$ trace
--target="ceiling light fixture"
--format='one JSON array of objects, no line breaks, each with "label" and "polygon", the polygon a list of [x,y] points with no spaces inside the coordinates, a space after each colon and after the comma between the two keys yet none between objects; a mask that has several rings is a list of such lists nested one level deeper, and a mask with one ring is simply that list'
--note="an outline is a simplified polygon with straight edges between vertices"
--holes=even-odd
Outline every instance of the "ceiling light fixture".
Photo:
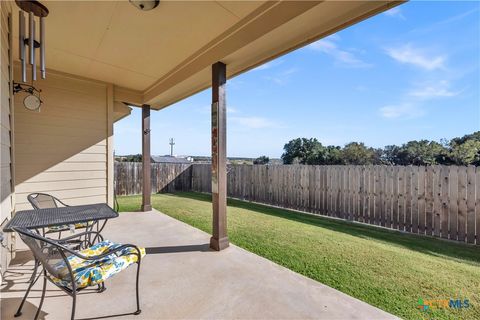
[{"label": "ceiling light fixture", "polygon": [[153,9],[157,7],[160,1],[161,0],[129,0],[130,3],[139,9],[143,11],[148,11]]}]

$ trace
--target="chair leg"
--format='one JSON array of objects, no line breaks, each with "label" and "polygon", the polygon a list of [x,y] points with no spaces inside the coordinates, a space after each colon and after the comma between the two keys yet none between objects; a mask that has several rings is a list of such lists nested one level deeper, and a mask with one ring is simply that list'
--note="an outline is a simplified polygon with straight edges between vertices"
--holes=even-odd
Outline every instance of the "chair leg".
[{"label": "chair leg", "polygon": [[35,315],[34,320],[37,320],[41,310],[45,296],[46,290],[47,279],[46,276],[46,271],[44,271],[44,278],[42,294],[41,298],[37,311]]},{"label": "chair leg", "polygon": [[35,257],[34,263],[34,267],[33,272],[31,276],[29,281],[30,283],[34,281],[36,279],[37,275],[38,265],[39,267],[40,263]]},{"label": "chair leg", "polygon": [[100,293],[104,292],[106,289],[105,284],[103,281],[100,285],[99,283],[98,286],[97,292]]},{"label": "chair leg", "polygon": [[137,310],[132,314],[136,315],[139,315],[141,312],[139,298],[139,280],[140,264],[140,260],[137,264],[137,268],[136,283],[136,294]]},{"label": "chair leg", "polygon": [[35,258],[35,263],[33,272],[31,277],[29,281],[30,282],[25,294],[18,308],[16,314],[15,312],[14,317],[18,317],[22,315],[22,311],[21,313],[24,304],[28,296],[31,289],[38,279],[41,274],[42,273],[40,273],[37,278],[37,272],[39,264],[39,263]]},{"label": "chair leg", "polygon": [[75,315],[76,303],[76,290],[74,290],[73,293],[72,297],[73,299],[71,315],[71,320],[74,320]]}]

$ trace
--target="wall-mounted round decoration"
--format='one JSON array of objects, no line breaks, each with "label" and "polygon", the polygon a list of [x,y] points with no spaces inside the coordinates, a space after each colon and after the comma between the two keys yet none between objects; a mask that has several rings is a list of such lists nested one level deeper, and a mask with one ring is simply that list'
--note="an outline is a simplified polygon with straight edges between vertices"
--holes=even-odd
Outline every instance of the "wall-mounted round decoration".
[{"label": "wall-mounted round decoration", "polygon": [[40,107],[42,102],[41,101],[38,96],[32,95],[28,95],[24,98],[23,102],[24,106],[29,110],[34,111],[38,110]]},{"label": "wall-mounted round decoration", "polygon": [[13,93],[16,94],[20,92],[26,94],[25,98],[23,99],[23,103],[25,107],[29,110],[34,111],[39,111],[40,107],[43,102],[40,97],[41,91],[40,89],[36,89],[34,86],[23,83],[18,83],[14,82],[13,85]]}]

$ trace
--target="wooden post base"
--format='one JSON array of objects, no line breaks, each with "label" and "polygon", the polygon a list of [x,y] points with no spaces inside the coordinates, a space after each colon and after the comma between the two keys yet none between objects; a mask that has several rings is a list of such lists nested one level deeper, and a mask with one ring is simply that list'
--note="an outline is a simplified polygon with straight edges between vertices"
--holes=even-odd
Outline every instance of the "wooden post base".
[{"label": "wooden post base", "polygon": [[141,211],[145,212],[150,211],[152,210],[152,206],[150,205],[142,205],[141,207]]},{"label": "wooden post base", "polygon": [[210,248],[217,251],[220,251],[229,247],[229,241],[228,237],[217,239],[213,237],[211,237],[210,242]]}]

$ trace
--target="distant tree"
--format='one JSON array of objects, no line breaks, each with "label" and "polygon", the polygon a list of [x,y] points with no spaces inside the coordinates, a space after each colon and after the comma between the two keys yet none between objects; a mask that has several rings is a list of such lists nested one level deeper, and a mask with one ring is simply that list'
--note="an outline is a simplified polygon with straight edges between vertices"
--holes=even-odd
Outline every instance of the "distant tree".
[{"label": "distant tree", "polygon": [[316,146],[308,156],[306,160],[306,164],[313,165],[336,165],[343,164],[341,153],[341,148],[337,146],[324,146],[320,144]]},{"label": "distant tree", "polygon": [[300,155],[302,146],[302,141],[301,137],[296,139],[290,140],[289,142],[284,145],[284,152],[281,157],[281,160],[282,158],[284,164],[292,164],[296,157],[297,159]]},{"label": "distant tree", "polygon": [[450,163],[448,164],[465,165],[473,165],[480,166],[480,151],[479,147],[480,143],[480,130],[471,134],[464,135],[463,137],[453,138],[449,143],[449,153],[447,159]]},{"label": "distant tree", "polygon": [[253,164],[258,165],[263,165],[268,164],[270,160],[269,157],[265,156],[261,156],[259,157],[254,160],[253,159]]},{"label": "distant tree", "polygon": [[459,165],[470,165],[470,164],[478,166],[480,165],[480,140],[470,139],[472,140],[467,140],[463,143],[459,144],[454,143],[451,149],[450,153],[450,157],[453,163]]},{"label": "distant tree", "polygon": [[460,145],[470,140],[479,141],[480,141],[480,131],[473,132],[475,133],[465,135],[462,137],[457,138],[453,138],[450,143],[450,145]]},{"label": "distant tree", "polygon": [[401,165],[431,165],[438,164],[439,156],[440,155],[448,153],[448,150],[444,146],[437,142],[433,141],[423,140],[418,141],[411,141],[394,150],[394,164]]},{"label": "distant tree", "polygon": [[341,152],[341,148],[338,146],[329,145],[331,146],[327,146],[326,161],[327,162],[324,164],[337,165],[343,164],[343,161]]},{"label": "distant tree", "polygon": [[452,139],[448,141],[444,139],[439,142],[426,140],[410,141],[400,146],[394,145],[389,145],[384,148],[371,148],[360,142],[353,142],[349,143],[342,148],[337,146],[323,146],[316,138],[300,138],[294,139],[285,144],[282,159],[285,164],[295,163],[317,165],[330,165],[347,164],[360,165],[377,164],[400,165],[433,165],[437,164],[450,165],[473,165],[480,166],[480,131],[476,132]]},{"label": "distant tree", "polygon": [[364,143],[352,142],[346,145],[341,151],[341,157],[344,164],[355,165],[363,165],[374,164],[376,158],[376,154],[375,149],[366,147]]},{"label": "distant tree", "polygon": [[142,156],[141,154],[137,154],[135,155],[129,155],[121,157],[118,157],[119,161],[124,162],[142,162]]},{"label": "distant tree", "polygon": [[315,154],[323,147],[319,141],[315,138],[309,138],[311,139],[303,138],[298,138],[289,141],[284,147],[284,152],[281,157],[285,165],[286,164],[291,164],[295,163],[306,164],[309,160],[314,158],[314,154]]},{"label": "distant tree", "polygon": [[309,152],[306,159],[305,160],[305,164],[313,165],[317,165],[326,164],[327,150],[324,146],[319,143],[319,145],[314,146],[313,150],[311,150],[310,154]]},{"label": "distant tree", "polygon": [[372,164],[378,165],[382,164],[387,165],[391,164],[385,159],[384,154],[384,149],[380,148],[375,148],[377,149],[373,149],[373,160]]},{"label": "distant tree", "polygon": [[135,154],[137,155],[133,155],[132,158],[132,162],[142,162],[143,157],[142,156],[141,154]]},{"label": "distant tree", "polygon": [[400,150],[400,147],[395,145],[387,145],[382,151],[382,159],[385,164],[387,164],[392,165],[397,164]]},{"label": "distant tree", "polygon": [[312,146],[311,150],[307,155],[305,160],[305,164],[314,165],[319,165],[326,164],[328,160],[328,147],[324,147],[321,143],[319,143]]}]

